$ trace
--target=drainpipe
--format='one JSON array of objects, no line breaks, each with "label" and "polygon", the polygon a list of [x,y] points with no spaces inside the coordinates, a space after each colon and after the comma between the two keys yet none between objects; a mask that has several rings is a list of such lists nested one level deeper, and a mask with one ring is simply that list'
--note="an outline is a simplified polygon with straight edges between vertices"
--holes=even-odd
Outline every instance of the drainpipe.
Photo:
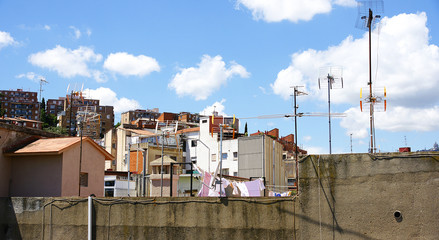
[{"label": "drainpipe", "polygon": [[93,199],[92,201],[92,196],[88,196],[88,240],[92,240],[92,207],[93,207],[92,203]]}]

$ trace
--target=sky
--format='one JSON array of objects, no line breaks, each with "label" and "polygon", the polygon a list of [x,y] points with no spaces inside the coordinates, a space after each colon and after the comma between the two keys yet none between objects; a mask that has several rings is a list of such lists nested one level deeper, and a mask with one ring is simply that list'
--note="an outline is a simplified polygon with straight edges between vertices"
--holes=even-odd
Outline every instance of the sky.
[{"label": "sky", "polygon": [[[345,118],[331,118],[331,131],[332,153],[345,153],[354,152],[367,152],[369,147],[369,110],[360,108],[360,90],[363,89],[363,98],[368,92],[369,71],[368,64],[368,31],[360,27],[358,3],[353,0],[229,0],[203,1],[199,0],[85,1],[38,1],[0,0],[0,90],[18,89],[39,92],[41,78],[45,79],[42,95],[46,100],[65,96],[68,90],[83,91],[87,97],[100,100],[102,105],[114,105],[116,121],[120,120],[120,114],[128,110],[159,108],[160,112],[189,112],[210,115],[214,109],[223,115],[241,118],[241,132],[246,122],[250,133],[278,128],[282,137],[294,132],[294,119],[288,118],[254,119],[260,116],[293,113],[292,86],[300,86],[307,95],[297,97],[298,113],[328,113],[328,91],[323,84],[319,90],[318,77],[326,76],[329,69],[337,70],[335,75],[343,78],[343,88],[335,87],[330,91],[331,113],[345,113]],[[410,146],[414,151],[431,148],[439,139],[439,0],[388,0],[383,2],[384,11],[375,11],[380,17],[374,26],[372,36],[372,76],[375,95],[383,95],[386,88],[386,111],[375,112],[376,144],[380,152],[395,152],[400,147]],[[329,125],[327,116],[313,117],[298,117],[298,145],[312,153],[329,153]]]}]

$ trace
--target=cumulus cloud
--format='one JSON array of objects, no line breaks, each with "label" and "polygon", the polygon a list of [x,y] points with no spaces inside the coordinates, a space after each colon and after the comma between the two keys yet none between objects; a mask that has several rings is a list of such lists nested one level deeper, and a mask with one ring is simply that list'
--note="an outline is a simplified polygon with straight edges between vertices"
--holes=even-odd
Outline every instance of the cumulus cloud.
[{"label": "cumulus cloud", "polygon": [[137,101],[133,99],[124,98],[126,97],[119,98],[115,92],[109,88],[99,87],[101,88],[93,89],[88,89],[84,90],[84,94],[85,93],[87,97],[100,100],[100,104],[103,105],[113,106],[115,115],[131,110],[135,109],[139,109],[142,108],[138,101]]},{"label": "cumulus cloud", "polygon": [[27,72],[29,73],[25,73],[17,75],[16,78],[26,78],[32,81],[37,82],[41,79],[45,79],[44,77],[33,72]]},{"label": "cumulus cloud", "polygon": [[209,106],[207,106],[198,114],[203,115],[213,115],[211,114],[215,111],[218,112],[218,115],[227,117],[228,115],[224,112],[225,108],[224,104],[226,101],[226,99],[222,99],[221,101],[217,101],[211,105]]},{"label": "cumulus cloud", "polygon": [[254,19],[257,20],[263,20],[267,22],[279,22],[285,20],[296,23],[299,21],[310,21],[315,15],[320,14],[329,13],[332,9],[332,4],[350,7],[356,6],[356,0],[305,0],[307,1],[299,0],[269,0],[271,1],[263,0],[237,0],[236,5],[236,9],[240,9],[241,5],[245,7],[251,11]]},{"label": "cumulus cloud", "polygon": [[0,49],[4,48],[5,47],[11,45],[16,44],[16,42],[10,34],[11,33],[0,31]]},{"label": "cumulus cloud", "polygon": [[184,68],[180,70],[180,72],[176,74],[168,86],[169,88],[174,89],[179,96],[184,96],[188,95],[193,97],[197,100],[206,100],[214,91],[219,90],[221,86],[226,84],[227,80],[237,75],[243,78],[248,78],[250,75],[242,65],[232,61],[227,69],[226,64],[219,55],[212,57],[208,55],[204,55],[197,67]]},{"label": "cumulus cloud", "polygon": [[57,45],[55,48],[40,52],[32,54],[28,57],[28,61],[33,65],[53,71],[57,72],[60,76],[64,77],[69,78],[77,76],[89,77],[93,77],[93,70],[90,70],[88,66],[89,63],[96,63],[102,61],[102,55],[94,53],[93,49],[86,47],[81,46],[77,49],[73,50],[65,48],[61,46]]},{"label": "cumulus cloud", "polygon": [[43,28],[48,31],[52,29],[51,28],[49,25],[44,25],[44,27]]},{"label": "cumulus cloud", "polygon": [[119,52],[117,53],[113,53],[108,56],[104,63],[104,68],[110,71],[121,75],[128,76],[132,75],[142,77],[151,73],[155,71],[160,71],[160,67],[157,61],[153,58],[148,56],[142,55],[135,56],[124,52]]},{"label": "cumulus cloud", "polygon": [[[390,18],[386,17],[382,19],[380,34],[376,29],[372,35],[373,67],[373,76],[374,86],[382,90],[384,86],[387,88],[388,112],[376,114],[375,127],[391,131],[414,130],[425,131],[438,130],[439,126],[433,122],[439,113],[438,105],[439,97],[436,90],[439,86],[439,47],[429,43],[429,31],[426,25],[427,17],[425,13],[401,14]],[[291,64],[286,68],[280,71],[275,82],[271,84],[273,91],[284,99],[288,99],[292,92],[289,86],[298,85],[304,85],[312,98],[327,102],[327,96],[318,86],[319,69],[323,66],[332,66],[337,65],[343,67],[344,89],[331,91],[331,103],[341,103],[359,106],[359,93],[361,88],[366,87],[369,78],[368,67],[368,32],[356,40],[351,35],[337,45],[321,51],[311,49],[293,54]],[[342,126],[350,133],[359,138],[367,135],[368,121],[368,113],[359,113],[359,107],[347,111],[348,117],[342,121]],[[427,113],[429,118],[424,117]]]},{"label": "cumulus cloud", "polygon": [[78,39],[81,37],[81,31],[75,27],[74,26],[70,26],[70,29],[72,29],[74,33],[75,38]]}]

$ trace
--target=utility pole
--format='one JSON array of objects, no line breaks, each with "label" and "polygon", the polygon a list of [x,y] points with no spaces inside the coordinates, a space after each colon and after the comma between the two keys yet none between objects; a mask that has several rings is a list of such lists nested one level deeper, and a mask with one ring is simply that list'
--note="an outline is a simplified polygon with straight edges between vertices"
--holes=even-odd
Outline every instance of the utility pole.
[{"label": "utility pole", "polygon": [[162,155],[161,158],[161,197],[163,197],[163,173],[164,175],[163,171],[164,155],[164,143],[165,133],[166,132],[162,131],[162,140],[161,155]]},{"label": "utility pole", "polygon": [[299,167],[298,162],[298,151],[297,124],[297,118],[298,114],[297,112],[298,106],[296,101],[296,97],[302,95],[307,95],[306,93],[298,90],[299,87],[304,87],[302,86],[294,86],[293,89],[294,89],[293,98],[294,115],[295,129],[295,153],[296,171],[296,177],[297,189],[297,193],[299,193],[299,175],[298,171]]}]

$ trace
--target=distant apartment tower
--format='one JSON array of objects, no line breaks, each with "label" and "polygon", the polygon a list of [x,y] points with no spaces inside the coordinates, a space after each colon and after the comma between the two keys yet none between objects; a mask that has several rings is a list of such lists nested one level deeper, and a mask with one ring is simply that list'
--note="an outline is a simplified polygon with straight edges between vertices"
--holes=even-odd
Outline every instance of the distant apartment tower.
[{"label": "distant apartment tower", "polygon": [[1,107],[4,111],[4,117],[17,118],[21,118],[31,120],[39,120],[40,116],[39,105],[40,107],[37,97],[37,92],[23,91],[21,88],[16,90],[0,90],[1,95],[0,97]]},{"label": "distant apartment tower", "polygon": [[99,121],[85,121],[84,124],[83,129],[89,137],[96,139],[102,137],[105,132],[109,129],[113,127],[114,121],[114,113],[113,106],[99,106],[99,100],[93,99],[87,99],[85,98],[77,92],[76,92],[71,95],[68,95],[64,98],[60,98],[56,101],[64,100],[64,104],[63,111],[58,113],[59,126],[66,128],[69,134],[73,136],[75,135],[79,135],[78,122],[81,118],[78,114],[78,111],[85,112],[94,113],[100,115]]},{"label": "distant apartment tower", "polygon": [[64,105],[65,97],[59,97],[59,99],[48,99],[46,103],[46,113],[55,115],[56,116],[64,111]]},{"label": "distant apartment tower", "polygon": [[125,112],[121,114],[121,124],[133,124],[133,122],[139,119],[142,119],[148,121],[154,121],[160,117],[159,108],[155,108],[150,110],[151,109],[146,110],[140,109],[132,110]]},{"label": "distant apartment tower", "polygon": [[83,124],[83,130],[82,135],[96,139],[103,138],[105,133],[113,127],[114,123],[114,113],[113,106],[82,106],[78,108],[76,116],[76,122],[78,125],[81,120]]}]

